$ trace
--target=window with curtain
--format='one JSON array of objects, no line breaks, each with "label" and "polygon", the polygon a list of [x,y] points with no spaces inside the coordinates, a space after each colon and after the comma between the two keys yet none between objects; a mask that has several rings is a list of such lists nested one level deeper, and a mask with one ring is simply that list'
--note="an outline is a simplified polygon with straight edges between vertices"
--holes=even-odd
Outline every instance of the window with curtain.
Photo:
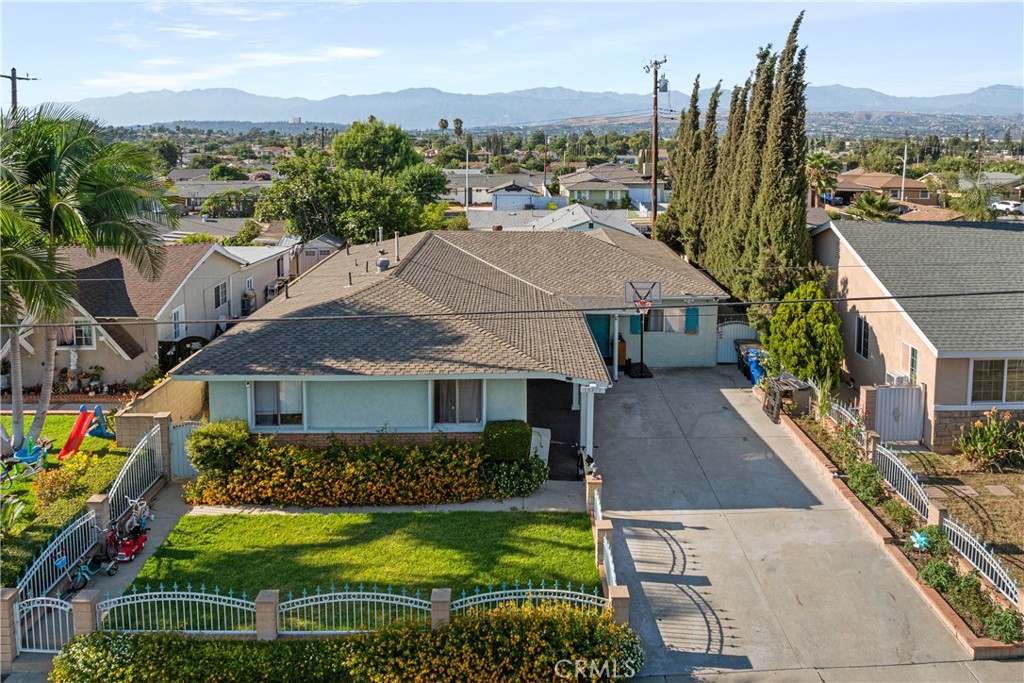
[{"label": "window with curtain", "polygon": [[301,426],[303,422],[302,387],[301,382],[282,381],[278,382],[258,382],[254,382],[254,402],[255,422],[256,426]]},{"label": "window with curtain", "polygon": [[665,310],[653,308],[645,316],[645,323],[644,332],[665,332]]},{"label": "window with curtain", "polygon": [[434,422],[440,424],[477,424],[482,422],[483,410],[482,402],[483,392],[483,380],[436,380],[434,384]]},{"label": "window with curtain", "polygon": [[64,338],[61,340],[59,335],[58,347],[67,348],[73,345],[80,349],[87,348],[94,348],[95,344],[95,340],[93,327],[86,318],[75,318],[72,326],[67,326],[64,332]]}]

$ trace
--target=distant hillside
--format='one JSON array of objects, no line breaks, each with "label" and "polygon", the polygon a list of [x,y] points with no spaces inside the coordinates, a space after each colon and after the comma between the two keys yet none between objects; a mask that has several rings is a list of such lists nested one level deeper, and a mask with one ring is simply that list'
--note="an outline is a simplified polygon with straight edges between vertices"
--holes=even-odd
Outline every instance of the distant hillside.
[{"label": "distant hillside", "polygon": [[[67,104],[114,126],[174,121],[288,121],[296,116],[306,121],[346,124],[370,115],[412,129],[433,129],[440,118],[458,116],[470,127],[540,124],[574,118],[642,114],[650,110],[650,94],[631,94],[582,92],[564,88],[542,88],[482,95],[452,94],[428,87],[369,95],[339,95],[318,101],[301,98],[262,97],[234,89],[206,89],[177,92],[166,90],[87,99]],[[929,97],[896,97],[868,89],[830,85],[807,87],[807,103],[809,112],[909,112],[921,114],[958,114],[992,116],[1018,116],[1024,113],[1024,87],[997,84],[964,94]],[[662,96],[662,106],[678,109],[685,106],[689,96],[677,90]],[[710,90],[702,92],[705,107]],[[721,98],[726,104],[730,99],[727,91]]]}]

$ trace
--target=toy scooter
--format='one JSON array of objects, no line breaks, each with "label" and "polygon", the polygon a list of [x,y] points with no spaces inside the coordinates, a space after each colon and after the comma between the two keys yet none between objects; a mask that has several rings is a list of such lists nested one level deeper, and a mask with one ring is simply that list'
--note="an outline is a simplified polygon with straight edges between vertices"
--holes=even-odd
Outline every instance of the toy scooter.
[{"label": "toy scooter", "polygon": [[84,588],[92,577],[104,570],[109,575],[115,575],[118,569],[118,562],[115,560],[104,566],[104,558],[99,555],[95,555],[89,558],[87,562],[83,560],[79,565],[75,574],[71,579],[71,588],[72,592],[76,592]]}]

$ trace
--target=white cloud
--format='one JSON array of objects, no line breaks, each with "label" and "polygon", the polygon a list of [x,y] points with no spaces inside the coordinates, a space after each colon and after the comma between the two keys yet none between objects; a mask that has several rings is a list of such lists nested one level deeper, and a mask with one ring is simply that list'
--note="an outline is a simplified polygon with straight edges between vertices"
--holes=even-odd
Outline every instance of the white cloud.
[{"label": "white cloud", "polygon": [[99,38],[100,42],[108,43],[124,49],[135,50],[139,50],[149,48],[152,44],[134,33],[113,33]]},{"label": "white cloud", "polygon": [[172,33],[188,39],[200,39],[204,40],[216,38],[225,37],[224,33],[215,29],[208,29],[185,26],[176,26],[172,27],[160,27],[158,30],[169,33]]},{"label": "white cloud", "polygon": [[182,63],[180,59],[164,57],[145,59],[139,62],[140,65],[149,66],[173,66]]},{"label": "white cloud", "polygon": [[290,12],[279,8],[272,9],[265,5],[258,4],[247,6],[207,2],[194,5],[195,12],[208,16],[216,16],[229,18],[235,21],[246,22],[253,22],[277,20],[291,16]]},{"label": "white cloud", "polygon": [[552,16],[541,16],[514,23],[502,28],[496,29],[492,31],[492,35],[499,38],[516,32],[533,30],[538,29],[550,29],[565,24],[564,20],[560,20]]}]

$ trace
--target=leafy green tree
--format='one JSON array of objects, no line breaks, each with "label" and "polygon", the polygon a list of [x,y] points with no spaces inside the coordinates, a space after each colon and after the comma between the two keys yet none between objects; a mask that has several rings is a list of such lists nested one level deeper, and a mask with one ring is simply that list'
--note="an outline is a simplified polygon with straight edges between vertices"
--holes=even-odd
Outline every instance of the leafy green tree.
[{"label": "leafy green tree", "polygon": [[444,221],[443,225],[443,229],[453,231],[464,231],[469,229],[469,223],[468,218],[465,214],[461,214]]},{"label": "leafy green tree", "polygon": [[221,163],[221,159],[217,155],[206,153],[196,155],[189,161],[189,169],[200,169],[202,168],[211,169],[218,164]]},{"label": "leafy green tree", "polygon": [[843,344],[840,328],[840,319],[833,303],[822,299],[826,298],[821,286],[814,282],[806,282],[785,296],[784,303],[778,305],[771,318],[765,339],[768,350],[780,363],[782,367],[803,379],[811,378],[820,380],[828,376],[838,378],[843,357]]},{"label": "leafy green tree", "polygon": [[[11,193],[3,202],[3,223],[10,229],[24,233],[21,246],[44,251],[37,267],[59,271],[56,286],[62,287],[73,275],[59,257],[59,248],[79,244],[91,252],[108,251],[126,257],[145,277],[156,278],[162,269],[164,253],[157,219],[173,227],[176,223],[165,185],[150,153],[124,142],[112,142],[97,122],[67,109],[42,107],[34,111],[16,112],[2,120],[0,160],[13,162],[13,166],[3,165],[4,194]],[[19,398],[12,404],[12,434],[0,428],[0,448],[5,454],[20,448],[25,438],[37,439],[43,429],[53,387],[55,354],[58,340],[57,327],[46,327],[42,334],[43,382],[35,417],[27,436],[24,431],[21,377],[12,372],[12,392]],[[66,322],[71,314],[62,302],[59,290],[38,282],[9,282],[3,287],[21,300],[20,315],[15,324],[26,325],[31,314],[36,322]]]},{"label": "leafy green tree", "polygon": [[810,188],[813,193],[813,206],[818,207],[821,203],[821,197],[835,190],[838,185],[839,164],[828,152],[817,151],[809,155],[806,162],[806,171]]},{"label": "leafy green tree", "polygon": [[726,132],[722,142],[714,182],[714,208],[713,219],[706,230],[705,241],[706,245],[703,265],[723,282],[729,282],[732,270],[729,266],[727,254],[736,229],[735,223],[736,207],[732,201],[740,169],[740,156],[748,97],[752,80],[748,78],[743,87],[733,88]]},{"label": "leafy green tree", "polygon": [[444,230],[445,215],[448,205],[446,202],[429,203],[422,207],[418,221],[418,228],[423,231],[430,230]]},{"label": "leafy green tree", "polygon": [[248,174],[240,169],[223,163],[218,163],[211,168],[209,172],[209,178],[211,181],[226,180],[248,180]]},{"label": "leafy green tree", "polygon": [[264,190],[256,204],[254,215],[257,221],[285,220],[288,231],[308,241],[328,232],[342,237],[346,224],[342,214],[341,185],[338,174],[331,168],[328,154],[310,146],[297,151],[293,157],[280,160],[275,166],[278,175],[271,187]]},{"label": "leafy green tree", "polygon": [[[253,158],[253,147],[251,143],[242,141],[227,145],[227,153],[239,159],[244,159]],[[262,143],[266,145],[270,143]]]},{"label": "leafy green tree", "polygon": [[902,161],[900,155],[899,157],[890,145],[880,145],[876,146],[869,152],[864,161],[864,168],[869,171],[888,173],[901,173]]},{"label": "leafy green tree", "polygon": [[223,246],[253,246],[256,239],[262,235],[263,230],[263,226],[253,219],[250,218],[244,222],[235,235],[222,240]]},{"label": "leafy green tree", "polygon": [[435,165],[420,163],[409,167],[400,172],[397,177],[398,184],[420,204],[425,206],[438,201],[439,198],[447,192],[448,181],[445,173]]},{"label": "leafy green tree", "polygon": [[896,220],[898,216],[898,206],[892,202],[887,195],[879,194],[869,191],[864,191],[856,197],[850,208],[850,213],[865,220],[874,221],[887,221]]},{"label": "leafy green tree", "polygon": [[400,187],[394,178],[385,177],[355,169],[339,172],[339,191],[341,231],[336,234],[352,244],[371,242],[377,238],[378,228],[384,227],[386,237],[397,231],[401,235],[410,234],[417,230],[421,210],[415,199]]},{"label": "leafy green tree", "polygon": [[178,166],[180,155],[179,146],[169,139],[165,138],[160,138],[148,141],[141,146],[156,155],[160,162],[162,170],[166,172]]},{"label": "leafy green tree", "polygon": [[193,233],[183,236],[179,241],[180,244],[192,244],[215,243],[220,241],[218,238],[209,233],[202,232],[198,233]]},{"label": "leafy green tree", "polygon": [[434,165],[441,168],[456,168],[460,166],[465,159],[466,149],[462,144],[453,143],[445,146],[439,150],[434,160]]},{"label": "leafy green tree", "polygon": [[200,208],[201,212],[213,217],[248,217],[253,215],[258,197],[256,193],[248,189],[230,189],[211,194],[203,203]]},{"label": "leafy green tree", "polygon": [[384,124],[378,120],[373,119],[365,122],[355,121],[343,134],[336,136],[332,142],[332,151],[334,159],[340,169],[356,169],[391,176],[396,175],[407,168],[421,162],[422,158],[414,149],[412,138],[396,124]]}]

